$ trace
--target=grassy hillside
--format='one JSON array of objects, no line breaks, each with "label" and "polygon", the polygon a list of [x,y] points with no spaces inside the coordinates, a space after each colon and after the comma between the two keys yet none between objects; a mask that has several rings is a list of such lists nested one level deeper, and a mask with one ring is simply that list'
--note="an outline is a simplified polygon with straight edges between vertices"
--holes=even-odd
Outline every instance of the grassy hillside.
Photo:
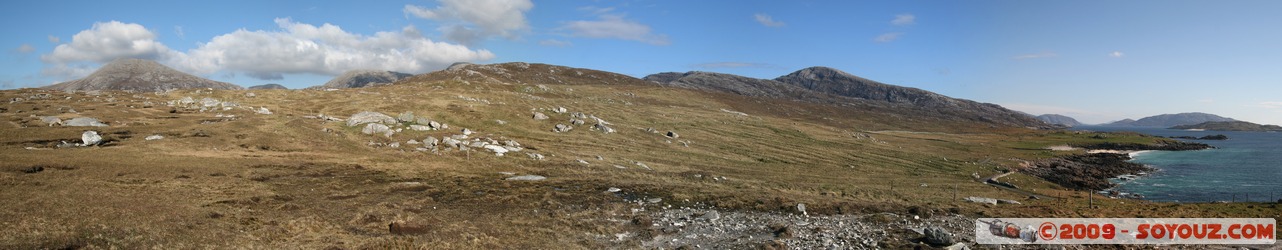
[{"label": "grassy hillside", "polygon": [[[988,186],[973,178],[1019,169],[1025,161],[1073,153],[1044,149],[1054,145],[1106,142],[1152,143],[1164,139],[1131,134],[1089,134],[992,126],[981,122],[946,122],[881,110],[754,98],[660,87],[602,72],[536,65],[525,70],[552,71],[546,75],[443,72],[421,75],[386,87],[334,90],[188,90],[165,93],[71,93],[30,89],[0,91],[3,100],[24,99],[0,106],[0,214],[0,225],[12,233],[0,234],[0,248],[54,248],[96,246],[189,248],[194,246],[230,244],[266,248],[568,248],[639,247],[662,232],[640,222],[665,208],[702,207],[733,213],[797,214],[798,202],[812,215],[926,214],[969,218],[982,216],[1281,217],[1273,205],[1175,205],[1126,200],[1096,200],[1097,209],[1086,208],[1086,193],[1067,190],[1020,172],[1002,179],[1031,192],[1060,199],[1024,200],[1027,194]],[[403,130],[390,136],[362,134],[362,127],[312,117],[320,114],[344,118],[365,110],[394,116],[404,111],[448,125],[450,129],[430,131]],[[517,141],[526,149],[500,156],[483,149],[420,151],[407,141],[458,135],[463,127],[476,132],[470,137]],[[568,124],[575,111],[608,121],[616,134],[591,130],[594,120],[566,132],[552,132],[555,124]],[[38,116],[97,117],[110,127],[46,126]],[[186,97],[238,103],[228,110],[208,111],[166,105]],[[106,135],[107,145],[57,148],[59,141],[77,142],[86,129]],[[982,205],[960,201],[969,195],[1022,201],[1024,205]],[[396,236],[387,229],[393,221],[424,226],[420,235]],[[507,181],[509,175],[545,175],[543,181]],[[535,111],[551,116],[546,120],[531,119]],[[144,140],[151,135],[163,135],[163,140]],[[255,113],[262,106],[273,114]],[[525,153],[541,153],[542,161]],[[562,106],[570,112],[552,112]]]}]

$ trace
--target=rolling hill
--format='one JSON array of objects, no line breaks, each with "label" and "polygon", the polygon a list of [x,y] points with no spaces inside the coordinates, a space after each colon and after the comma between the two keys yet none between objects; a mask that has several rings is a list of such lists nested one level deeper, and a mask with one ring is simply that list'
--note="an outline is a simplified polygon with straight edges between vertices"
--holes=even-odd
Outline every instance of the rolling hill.
[{"label": "rolling hill", "polygon": [[117,59],[103,66],[85,78],[59,83],[42,88],[66,91],[91,90],[124,90],[149,92],[182,89],[215,89],[230,90],[243,89],[243,87],[229,83],[210,80],[178,71],[150,60],[138,59]]}]

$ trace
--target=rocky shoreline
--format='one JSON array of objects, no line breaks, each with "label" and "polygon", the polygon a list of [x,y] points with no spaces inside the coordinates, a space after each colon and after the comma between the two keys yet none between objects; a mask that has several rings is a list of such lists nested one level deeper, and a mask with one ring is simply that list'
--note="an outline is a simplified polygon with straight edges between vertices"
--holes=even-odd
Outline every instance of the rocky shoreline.
[{"label": "rocky shoreline", "polygon": [[1209,149],[1213,147],[1206,144],[1174,141],[1165,141],[1155,144],[1119,143],[1104,143],[1077,145],[1073,146],[1101,153],[1078,154],[1035,161],[1024,172],[1070,189],[1085,191],[1102,191],[1116,186],[1108,180],[1123,175],[1138,175],[1155,170],[1151,167],[1136,163],[1130,162],[1131,158],[1129,152],[1152,150],[1179,151]]}]

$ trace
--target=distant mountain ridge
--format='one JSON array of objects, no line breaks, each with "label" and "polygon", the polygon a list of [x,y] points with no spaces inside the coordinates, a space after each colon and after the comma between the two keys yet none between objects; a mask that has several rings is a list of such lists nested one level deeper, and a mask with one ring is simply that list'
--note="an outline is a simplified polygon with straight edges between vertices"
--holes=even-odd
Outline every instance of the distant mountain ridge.
[{"label": "distant mountain ridge", "polygon": [[1158,127],[1165,128],[1183,125],[1191,125],[1209,122],[1238,121],[1234,119],[1223,117],[1217,115],[1197,112],[1188,112],[1190,113],[1167,114],[1158,115],[1142,118],[1138,120],[1126,119],[1101,125],[1106,126],[1144,127]]},{"label": "distant mountain ridge", "polygon": [[1183,125],[1171,127],[1169,129],[1199,129],[1213,131],[1282,131],[1282,126],[1274,125],[1264,125],[1241,121],[1214,121],[1212,122],[1207,122],[1191,125]]},{"label": "distant mountain ridge", "polygon": [[1044,122],[1051,124],[1056,124],[1063,125],[1071,127],[1083,125],[1083,124],[1071,117],[1066,116],[1057,114],[1044,114],[1035,117]]},{"label": "distant mountain ridge", "polygon": [[257,85],[246,88],[248,89],[288,89],[288,88],[282,85],[272,83],[274,84],[269,84]]},{"label": "distant mountain ridge", "polygon": [[921,89],[886,84],[856,76],[836,69],[825,67],[810,67],[770,80],[752,78],[728,74],[703,72],[698,71],[683,73],[668,72],[649,75],[642,79],[662,85],[759,97],[785,98],[805,101],[827,103],[840,103],[853,102],[899,109],[908,108],[920,113],[932,113],[937,116],[952,117],[970,120],[1016,126],[1035,127],[1043,127],[1047,124],[1028,115],[996,105],[949,97]]},{"label": "distant mountain ridge", "polygon": [[322,85],[311,87],[313,89],[332,89],[369,87],[390,84],[414,75],[405,73],[381,70],[352,70],[334,78]]},{"label": "distant mountain ridge", "polygon": [[88,90],[119,90],[142,91],[163,91],[177,89],[195,89],[204,88],[233,90],[245,88],[234,84],[206,79],[178,71],[150,60],[138,59],[117,59],[103,66],[85,78],[64,82],[44,87],[42,88],[67,91]]}]

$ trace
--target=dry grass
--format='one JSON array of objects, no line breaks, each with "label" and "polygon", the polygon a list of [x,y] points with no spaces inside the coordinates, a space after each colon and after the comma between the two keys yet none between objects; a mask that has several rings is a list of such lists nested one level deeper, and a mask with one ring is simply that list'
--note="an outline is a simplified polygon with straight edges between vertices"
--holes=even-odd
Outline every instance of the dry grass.
[{"label": "dry grass", "polygon": [[[1019,167],[1020,161],[1056,156],[1045,146],[1094,141],[1143,142],[1155,139],[1124,134],[1096,140],[1091,135],[1007,128],[896,115],[888,111],[747,98],[636,84],[602,85],[588,81],[553,84],[531,79],[479,80],[420,77],[392,86],[334,91],[178,91],[161,95],[106,92],[97,96],[25,89],[0,92],[4,100],[48,92],[55,98],[1,105],[0,160],[0,226],[13,233],[0,234],[0,248],[154,247],[189,248],[230,245],[258,248],[416,249],[421,248],[573,248],[636,247],[634,240],[615,241],[614,234],[638,229],[632,222],[636,199],[661,198],[666,205],[793,213],[796,203],[806,203],[811,214],[904,213],[912,205],[979,216],[1150,217],[1282,217],[1274,205],[1152,204],[1138,201],[1098,200],[1099,209],[1087,209],[1082,194],[1019,173],[1003,179],[1061,200],[1030,200],[1023,206],[990,207],[953,200],[971,195],[1019,200],[1024,196],[973,181],[972,172],[984,176]],[[513,139],[548,158],[540,162],[515,152],[501,158],[482,151],[433,153],[368,145],[456,134],[461,127],[476,130],[480,136]],[[343,117],[362,111],[409,112],[449,124],[450,131],[402,132],[390,138],[360,134],[360,129],[302,116],[321,114]],[[260,115],[243,108],[217,112],[171,111],[164,103],[184,97],[209,97],[272,110],[274,115]],[[566,133],[553,133],[552,125],[568,122],[569,116],[544,110],[560,106],[609,120],[618,133],[606,134],[590,130],[591,122]],[[34,115],[93,116],[113,125],[101,128],[43,126]],[[61,140],[76,142],[83,130],[99,130],[115,141],[103,147],[47,149]],[[390,235],[386,226],[395,220],[427,226],[426,234],[405,236]],[[504,181],[502,172],[544,175],[550,179],[536,182]],[[647,128],[680,133],[678,140],[647,132]],[[553,116],[547,121],[529,119],[533,110]],[[625,190],[616,196],[602,192],[611,186]],[[157,133],[167,138],[148,142],[141,138]],[[28,174],[21,170],[44,165],[44,171]],[[237,115],[229,120],[214,118],[217,113]],[[743,117],[720,109],[748,113]]]}]

